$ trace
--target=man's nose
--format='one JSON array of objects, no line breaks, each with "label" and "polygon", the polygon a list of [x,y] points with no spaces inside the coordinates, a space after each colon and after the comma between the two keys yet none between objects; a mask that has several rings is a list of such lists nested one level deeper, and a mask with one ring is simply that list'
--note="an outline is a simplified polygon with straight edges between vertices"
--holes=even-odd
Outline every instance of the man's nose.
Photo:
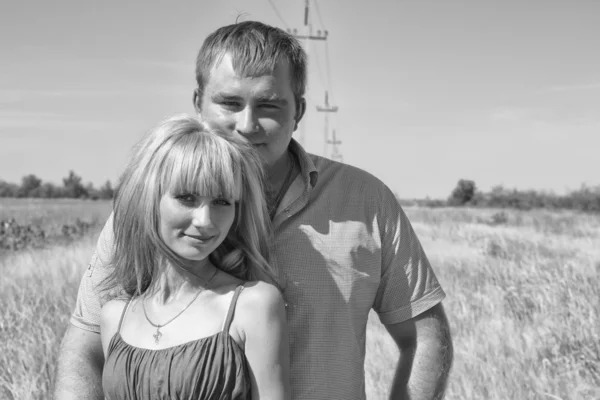
[{"label": "man's nose", "polygon": [[236,131],[240,134],[244,136],[248,136],[256,132],[258,124],[256,113],[250,106],[246,106],[242,111],[238,113],[238,117],[236,123]]}]

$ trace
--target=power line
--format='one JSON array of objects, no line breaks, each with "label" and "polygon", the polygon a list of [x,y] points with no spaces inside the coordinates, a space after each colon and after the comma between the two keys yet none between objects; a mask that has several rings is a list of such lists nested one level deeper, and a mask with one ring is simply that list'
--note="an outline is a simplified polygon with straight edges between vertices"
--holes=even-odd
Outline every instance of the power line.
[{"label": "power line", "polygon": [[318,18],[320,22],[321,27],[325,30],[328,30],[323,22],[319,8],[317,0],[313,0],[314,2],[317,13]]},{"label": "power line", "polygon": [[317,55],[318,54],[317,50],[318,51],[314,42],[313,41],[312,45],[315,50],[314,52],[313,52],[319,75],[319,79],[322,86],[324,88],[327,90],[328,88],[325,81],[324,81],[323,77],[322,68],[321,70],[319,59]]},{"label": "power line", "polygon": [[286,28],[289,29],[289,27],[279,12],[272,0],[268,0],[268,1],[272,8],[275,13]]},{"label": "power line", "polygon": [[[327,74],[327,85],[325,86],[332,96],[333,98],[333,92],[331,76],[330,67],[329,55],[328,46],[328,41],[325,41],[326,68]],[[321,15],[319,7],[318,0],[313,0],[317,14],[318,19],[321,27],[324,31],[328,31],[323,21],[322,15]],[[318,73],[321,73],[320,69]]]},{"label": "power line", "polygon": [[329,56],[328,43],[326,40],[325,45],[326,65],[327,80],[328,82],[329,90],[333,98],[333,85],[331,77],[330,65]]}]

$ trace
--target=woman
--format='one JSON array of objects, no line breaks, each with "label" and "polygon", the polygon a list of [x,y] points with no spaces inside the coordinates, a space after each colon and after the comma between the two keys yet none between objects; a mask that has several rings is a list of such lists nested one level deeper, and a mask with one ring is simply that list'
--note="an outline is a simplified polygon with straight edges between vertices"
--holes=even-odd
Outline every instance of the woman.
[{"label": "woman", "polygon": [[269,265],[269,221],[263,197],[260,160],[250,145],[241,139],[222,136],[205,127],[195,118],[183,116],[169,119],[148,134],[137,147],[121,179],[114,201],[114,227],[115,239],[114,270],[107,280],[107,287],[121,286],[126,296],[106,303],[101,312],[101,338],[106,361],[103,374],[103,389],[107,399],[289,399],[289,355],[284,303],[278,289],[273,285],[274,275]]}]

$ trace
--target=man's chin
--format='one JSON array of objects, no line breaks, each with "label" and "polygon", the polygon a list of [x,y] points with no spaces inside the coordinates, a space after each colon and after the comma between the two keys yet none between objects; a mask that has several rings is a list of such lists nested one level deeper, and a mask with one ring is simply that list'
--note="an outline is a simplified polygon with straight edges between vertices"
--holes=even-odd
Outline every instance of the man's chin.
[{"label": "man's chin", "polygon": [[263,164],[264,167],[267,167],[270,163],[271,158],[266,144],[253,144],[252,146],[256,151],[259,155]]}]

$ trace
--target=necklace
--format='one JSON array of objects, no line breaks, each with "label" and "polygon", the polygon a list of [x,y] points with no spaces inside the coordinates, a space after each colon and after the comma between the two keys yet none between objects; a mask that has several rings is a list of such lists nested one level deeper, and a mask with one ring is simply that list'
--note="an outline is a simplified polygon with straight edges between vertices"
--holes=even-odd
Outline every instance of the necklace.
[{"label": "necklace", "polygon": [[273,220],[278,207],[285,193],[291,182],[291,178],[293,174],[295,167],[295,157],[289,153],[288,154],[291,164],[284,181],[283,184],[278,192],[272,205],[269,209],[269,215],[271,220]]},{"label": "necklace", "polygon": [[[145,299],[142,299],[142,306],[145,317],[149,324],[156,328],[156,331],[153,336],[155,340],[155,344],[158,344],[161,336],[163,336],[159,329],[170,323],[178,317],[191,306],[201,293],[205,290],[215,277],[218,273],[219,269],[215,268],[215,271],[211,277],[206,283],[204,287],[200,289],[189,303],[177,314],[172,318],[166,322],[162,324],[156,324],[149,319],[145,305]],[[196,274],[192,274],[196,276]]]}]

